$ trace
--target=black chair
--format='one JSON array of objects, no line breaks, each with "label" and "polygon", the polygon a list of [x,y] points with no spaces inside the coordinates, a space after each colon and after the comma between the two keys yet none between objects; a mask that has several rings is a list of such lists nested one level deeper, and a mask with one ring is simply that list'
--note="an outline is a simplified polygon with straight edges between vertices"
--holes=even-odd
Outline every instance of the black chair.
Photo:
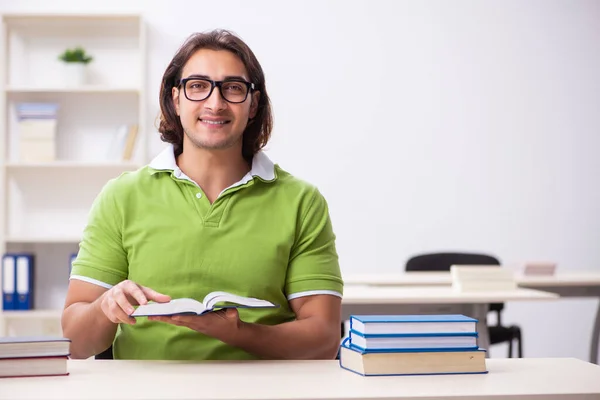
[{"label": "black chair", "polygon": [[[449,253],[436,253],[424,254],[412,257],[407,262],[405,268],[406,272],[449,271],[452,265],[501,265],[498,259],[490,255],[470,253]],[[513,341],[517,341],[517,351],[519,359],[523,357],[522,344],[522,336],[520,327],[515,325],[509,326],[502,326],[501,313],[504,308],[504,303],[492,303],[489,308],[490,312],[495,312],[497,315],[497,325],[493,326],[489,326],[490,345],[508,342],[508,357],[511,358],[513,351]]]},{"label": "black chair", "polygon": [[113,358],[112,344],[109,348],[98,354],[93,357],[97,360],[112,360]]}]

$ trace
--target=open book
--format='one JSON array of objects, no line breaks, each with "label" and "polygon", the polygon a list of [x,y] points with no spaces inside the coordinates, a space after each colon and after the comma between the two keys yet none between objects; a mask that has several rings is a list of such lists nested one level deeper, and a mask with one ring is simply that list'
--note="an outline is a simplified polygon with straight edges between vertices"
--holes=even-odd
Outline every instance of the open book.
[{"label": "open book", "polygon": [[206,295],[202,302],[188,298],[184,298],[174,299],[166,303],[160,303],[152,302],[138,307],[131,315],[132,317],[153,316],[159,316],[183,314],[193,314],[200,315],[217,309],[228,308],[260,308],[279,307],[268,301],[254,298],[244,297],[221,291],[216,292],[212,292]]}]

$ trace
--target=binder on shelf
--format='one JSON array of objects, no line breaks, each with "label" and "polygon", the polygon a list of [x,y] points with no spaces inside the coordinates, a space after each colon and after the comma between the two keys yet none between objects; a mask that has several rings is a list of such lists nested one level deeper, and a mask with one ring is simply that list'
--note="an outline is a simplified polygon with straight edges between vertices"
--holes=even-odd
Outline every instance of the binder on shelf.
[{"label": "binder on shelf", "polygon": [[33,309],[33,296],[34,270],[33,255],[25,254],[15,255],[16,261],[16,305],[15,309],[20,310],[29,310]]},{"label": "binder on shelf", "polygon": [[15,290],[16,282],[16,270],[15,259],[12,255],[4,254],[2,261],[2,282],[3,310],[15,310],[16,308]]},{"label": "binder on shelf", "polygon": [[70,255],[69,266],[69,276],[70,276],[72,269],[73,264],[77,257],[77,254],[79,253],[73,253]]}]

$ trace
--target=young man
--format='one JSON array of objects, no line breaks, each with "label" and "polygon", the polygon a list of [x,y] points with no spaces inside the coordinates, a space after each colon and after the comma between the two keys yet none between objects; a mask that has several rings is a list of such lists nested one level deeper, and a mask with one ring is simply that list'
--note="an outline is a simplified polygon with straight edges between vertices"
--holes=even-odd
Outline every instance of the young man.
[{"label": "young man", "polygon": [[[112,180],[105,186],[94,203],[73,268],[62,318],[63,334],[71,340],[72,358],[88,358],[113,345],[114,358],[122,359],[305,359],[334,358],[340,341],[340,310],[343,285],[326,201],[314,187],[292,176],[270,161],[261,150],[269,140],[272,124],[271,110],[262,68],[246,44],[226,30],[192,35],[179,50],[165,71],[160,91],[161,119],[159,130],[162,140],[171,144],[147,166]],[[132,318],[133,306],[151,301],[166,302],[174,298],[188,297],[200,300],[215,289],[267,300],[281,307],[264,309],[230,309],[198,316]]]}]

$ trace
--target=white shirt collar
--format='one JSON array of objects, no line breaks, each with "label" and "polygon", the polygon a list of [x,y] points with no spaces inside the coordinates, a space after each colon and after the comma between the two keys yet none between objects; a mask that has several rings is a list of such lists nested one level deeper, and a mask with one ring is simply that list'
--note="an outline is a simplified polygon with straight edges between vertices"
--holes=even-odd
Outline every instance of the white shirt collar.
[{"label": "white shirt collar", "polygon": [[[252,179],[252,177],[256,176],[265,181],[273,181],[276,177],[274,164],[264,152],[260,151],[254,155],[251,169],[238,184],[245,183]],[[149,167],[155,170],[164,171],[173,171],[176,177],[180,178],[188,179],[179,168],[176,163],[173,145],[170,144],[162,151],[149,163]]]}]

